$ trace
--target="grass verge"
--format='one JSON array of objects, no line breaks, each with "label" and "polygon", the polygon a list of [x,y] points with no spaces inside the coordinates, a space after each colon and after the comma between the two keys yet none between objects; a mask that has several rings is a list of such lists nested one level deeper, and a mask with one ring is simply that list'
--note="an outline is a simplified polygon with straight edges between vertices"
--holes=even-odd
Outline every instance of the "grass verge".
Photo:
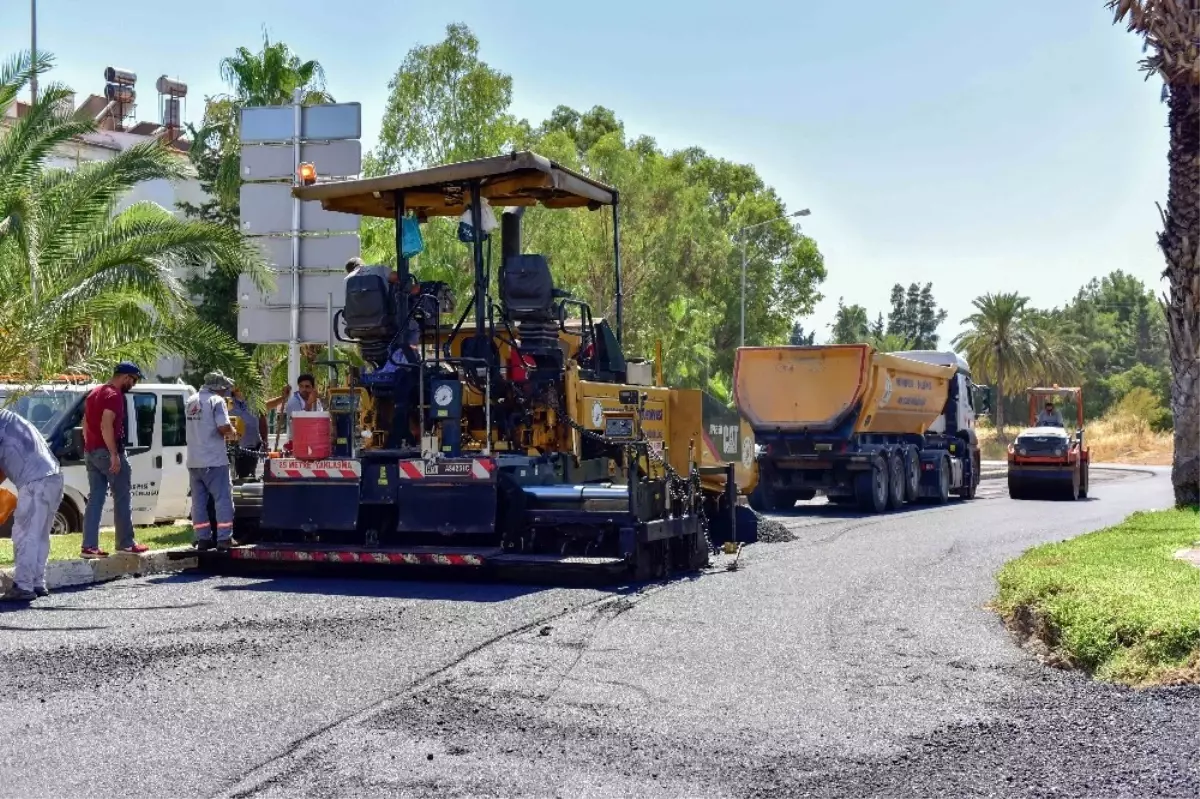
[{"label": "grass verge", "polygon": [[1136,686],[1200,683],[1200,569],[1173,557],[1177,550],[1194,546],[1200,535],[1200,514],[1196,509],[1136,513],[1119,525],[1062,542],[1035,547],[1004,566],[998,574],[999,594],[993,605],[1009,626],[1053,665],[1086,670],[1098,679]]},{"label": "grass verge", "polygon": [[[154,526],[137,528],[135,534],[137,541],[148,546],[152,549],[161,549],[189,545],[192,540],[192,530],[190,526],[172,525],[168,526]],[[78,558],[82,544],[82,534],[52,535],[49,560],[68,560]],[[0,565],[11,565],[13,561],[13,548],[11,539],[0,539]],[[111,553],[115,551],[115,532],[101,532],[100,541],[101,548]]]}]

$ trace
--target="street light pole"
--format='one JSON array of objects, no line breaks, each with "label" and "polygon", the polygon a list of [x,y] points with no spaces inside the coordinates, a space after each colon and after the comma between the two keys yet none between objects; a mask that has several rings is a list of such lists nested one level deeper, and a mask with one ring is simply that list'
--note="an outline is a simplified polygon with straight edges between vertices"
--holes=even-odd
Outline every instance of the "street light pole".
[{"label": "street light pole", "polygon": [[742,252],[741,275],[741,281],[740,346],[745,347],[746,286],[748,251],[748,243],[744,234],[750,230],[785,219],[810,215],[811,211],[807,208],[793,213],[784,215],[762,222],[740,228],[737,235],[741,241]]},{"label": "street light pole", "polygon": [[[31,4],[31,56],[36,62],[37,54],[37,0],[30,0]],[[37,71],[35,69],[31,76],[30,84],[32,104],[36,104],[37,100],[38,90]]]}]

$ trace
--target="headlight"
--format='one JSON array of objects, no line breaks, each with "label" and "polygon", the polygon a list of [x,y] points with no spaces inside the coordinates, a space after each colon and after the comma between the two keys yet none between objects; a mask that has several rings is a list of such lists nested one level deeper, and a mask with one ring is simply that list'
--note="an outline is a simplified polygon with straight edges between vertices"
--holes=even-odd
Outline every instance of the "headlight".
[{"label": "headlight", "polygon": [[1019,455],[1024,456],[1028,454],[1026,447],[1020,445],[1017,449]]},{"label": "headlight", "polygon": [[1061,446],[1055,448],[1054,453],[1055,457],[1062,457],[1065,453],[1065,448]]}]

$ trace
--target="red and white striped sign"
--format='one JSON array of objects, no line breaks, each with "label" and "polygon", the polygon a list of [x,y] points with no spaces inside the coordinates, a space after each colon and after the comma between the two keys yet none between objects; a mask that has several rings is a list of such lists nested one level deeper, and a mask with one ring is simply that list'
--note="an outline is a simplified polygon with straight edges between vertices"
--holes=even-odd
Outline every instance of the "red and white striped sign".
[{"label": "red and white striped sign", "polygon": [[309,461],[297,459],[273,459],[269,461],[272,476],[282,478],[352,479],[358,479],[361,474],[361,465],[359,461],[351,459],[343,460],[325,460]]},{"label": "red and white striped sign", "polygon": [[261,561],[352,563],[399,565],[484,566],[484,556],[477,554],[450,554],[423,552],[418,553],[389,551],[355,551],[284,549],[264,547],[260,546],[236,547],[230,550],[230,557],[234,559]]},{"label": "red and white striped sign", "polygon": [[406,480],[419,480],[429,478],[453,478],[473,480],[491,480],[495,467],[495,462],[488,458],[467,458],[465,459],[448,459],[427,461],[423,460],[403,460],[399,462],[399,478]]}]

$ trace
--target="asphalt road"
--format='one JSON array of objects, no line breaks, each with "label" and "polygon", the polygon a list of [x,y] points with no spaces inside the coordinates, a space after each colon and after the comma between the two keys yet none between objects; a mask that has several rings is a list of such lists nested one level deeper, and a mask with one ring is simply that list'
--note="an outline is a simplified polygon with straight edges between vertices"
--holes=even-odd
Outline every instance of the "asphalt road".
[{"label": "asphalt road", "polygon": [[1171,489],[1162,472],[1096,476],[1091,500],[1072,503],[1010,501],[1000,481],[988,481],[980,500],[867,518],[819,504],[779,516],[796,540],[746,547],[734,572],[723,555],[705,575],[635,592],[332,579],[175,576],[130,580],[56,596],[0,618],[0,796],[486,797],[1095,796],[1197,796],[1200,792],[1198,688],[1132,692],[1042,667],[1016,646],[986,608],[996,567],[1028,546],[1115,523],[1134,510],[1168,506]]}]

